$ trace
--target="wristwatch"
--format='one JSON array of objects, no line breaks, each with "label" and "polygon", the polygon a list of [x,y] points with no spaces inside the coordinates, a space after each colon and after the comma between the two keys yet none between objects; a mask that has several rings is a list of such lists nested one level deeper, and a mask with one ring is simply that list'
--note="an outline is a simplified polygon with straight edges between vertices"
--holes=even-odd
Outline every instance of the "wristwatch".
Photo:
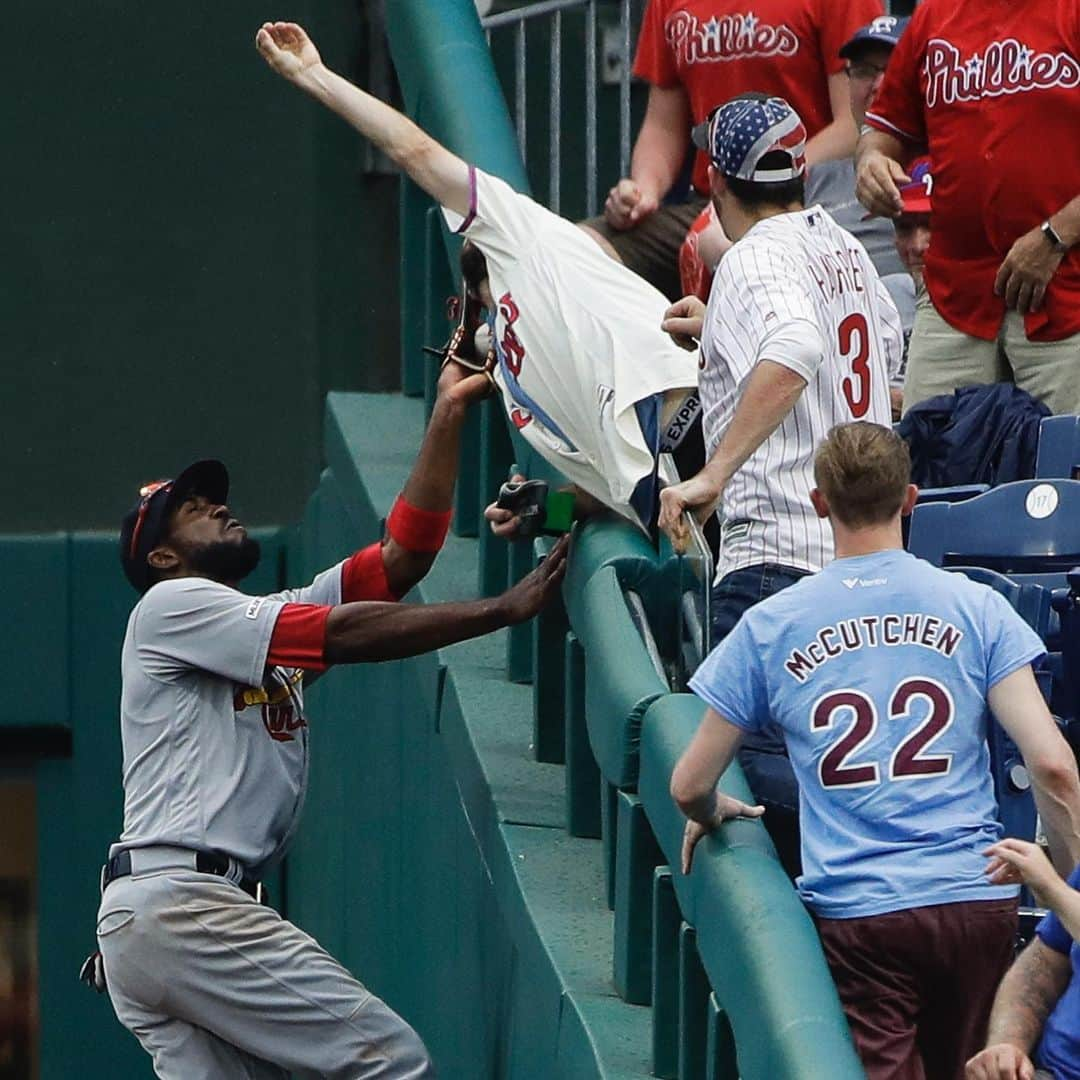
[{"label": "wristwatch", "polygon": [[1056,253],[1063,254],[1068,251],[1068,246],[1063,242],[1048,218],[1041,226],[1041,231],[1050,243],[1053,249]]}]

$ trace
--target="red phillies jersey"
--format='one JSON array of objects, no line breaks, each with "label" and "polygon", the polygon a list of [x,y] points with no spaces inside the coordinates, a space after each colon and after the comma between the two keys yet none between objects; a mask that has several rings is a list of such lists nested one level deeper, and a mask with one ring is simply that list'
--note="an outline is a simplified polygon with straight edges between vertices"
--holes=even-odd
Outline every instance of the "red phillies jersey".
[{"label": "red phillies jersey", "polygon": [[[643,19],[634,68],[635,74],[663,89],[682,84],[688,92],[694,124],[702,121],[714,107],[743,92],[758,91],[782,96],[797,110],[810,138],[833,120],[828,90],[827,76],[844,69],[838,52],[855,30],[882,14],[881,0],[650,0]],[[694,188],[707,195],[707,155],[698,152],[693,177]]]},{"label": "red phillies jersey", "polygon": [[[932,240],[925,262],[925,281],[937,309],[951,325],[971,335],[989,340],[997,336],[1004,314],[1004,300],[993,295],[994,276],[1014,241],[1058,211],[1080,191],[1080,0],[982,0],[978,3],[949,0],[927,0],[917,10],[893,54],[880,92],[866,121],[875,128],[928,148],[933,165]],[[1080,249],[1067,253],[1047,290],[1042,311],[1024,317],[1029,339],[1055,341],[1080,331]]]}]

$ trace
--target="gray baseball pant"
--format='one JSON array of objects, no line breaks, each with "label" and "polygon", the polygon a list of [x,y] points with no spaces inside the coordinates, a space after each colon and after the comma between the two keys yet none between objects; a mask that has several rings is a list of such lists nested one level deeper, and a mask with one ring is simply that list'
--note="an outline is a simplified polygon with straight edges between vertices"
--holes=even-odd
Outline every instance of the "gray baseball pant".
[{"label": "gray baseball pant", "polygon": [[185,870],[170,870],[119,878],[106,889],[99,912],[98,935],[110,996],[117,1016],[152,1056],[156,1074],[165,1080],[210,1080],[224,1077],[287,1080],[289,1074],[338,1080],[423,1080],[436,1074],[417,1032],[338,964],[315,940],[226,880]]}]

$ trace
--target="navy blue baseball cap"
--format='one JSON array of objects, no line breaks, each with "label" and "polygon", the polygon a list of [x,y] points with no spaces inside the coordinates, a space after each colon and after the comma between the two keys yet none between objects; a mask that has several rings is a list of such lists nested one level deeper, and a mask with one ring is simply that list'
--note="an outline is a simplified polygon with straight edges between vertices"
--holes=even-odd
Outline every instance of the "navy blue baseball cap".
[{"label": "navy blue baseball cap", "polygon": [[161,542],[170,513],[186,498],[193,494],[199,494],[218,504],[226,503],[229,486],[228,474],[223,462],[206,458],[188,466],[174,479],[153,481],[142,486],[139,491],[139,499],[122,520],[120,540],[120,558],[126,576],[136,590],[143,594],[151,584],[147,556]]},{"label": "navy blue baseball cap", "polygon": [[839,57],[852,60],[867,45],[883,45],[893,48],[897,45],[911,18],[885,15],[876,18],[868,24],[858,29],[851,38],[839,51]]},{"label": "navy blue baseball cap", "polygon": [[[723,175],[760,183],[781,183],[801,177],[806,171],[805,149],[807,134],[800,117],[788,102],[780,97],[756,93],[739,95],[713,110],[707,119],[693,129],[693,143],[708,154],[715,168]],[[759,164],[765,155],[777,152],[787,157],[788,164],[762,168]]]}]

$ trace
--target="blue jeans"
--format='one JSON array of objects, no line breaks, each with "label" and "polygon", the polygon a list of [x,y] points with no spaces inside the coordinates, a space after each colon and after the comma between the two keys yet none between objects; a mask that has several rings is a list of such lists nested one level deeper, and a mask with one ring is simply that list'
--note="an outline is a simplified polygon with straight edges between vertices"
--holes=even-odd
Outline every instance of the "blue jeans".
[{"label": "blue jeans", "polygon": [[[796,877],[800,870],[798,816],[798,788],[782,736],[776,726],[770,726],[765,732],[745,737],[739,753],[739,760],[754,797],[767,809],[764,820],[782,862],[790,876]],[[730,632],[747,609],[808,575],[806,571],[777,564],[764,564],[732,571],[714,585],[712,593],[712,630],[714,647]]]}]

